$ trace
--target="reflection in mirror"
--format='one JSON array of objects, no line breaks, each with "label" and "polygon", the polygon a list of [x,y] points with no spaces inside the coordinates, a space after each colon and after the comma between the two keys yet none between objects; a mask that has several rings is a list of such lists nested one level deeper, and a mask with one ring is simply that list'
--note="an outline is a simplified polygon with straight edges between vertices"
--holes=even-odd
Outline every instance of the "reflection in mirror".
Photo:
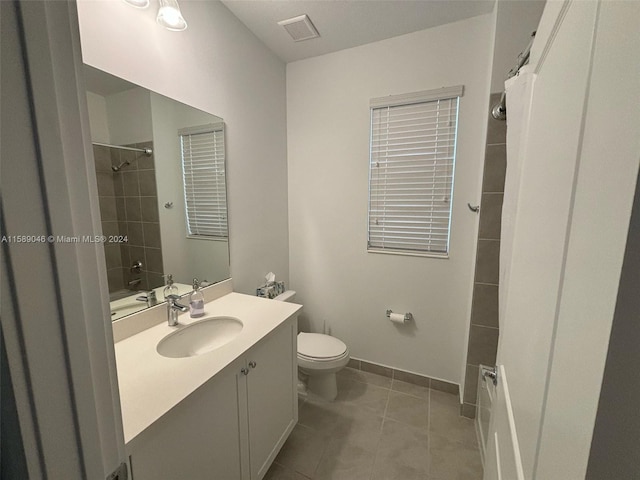
[{"label": "reflection in mirror", "polygon": [[224,132],[222,119],[155,93],[89,66],[85,66],[85,77],[103,234],[106,238],[105,252],[112,320],[137,312],[155,303],[148,292],[154,289],[158,302],[164,301],[163,290],[167,274],[172,274],[180,295],[190,292],[193,277],[210,284],[229,278],[230,273],[227,225]]}]

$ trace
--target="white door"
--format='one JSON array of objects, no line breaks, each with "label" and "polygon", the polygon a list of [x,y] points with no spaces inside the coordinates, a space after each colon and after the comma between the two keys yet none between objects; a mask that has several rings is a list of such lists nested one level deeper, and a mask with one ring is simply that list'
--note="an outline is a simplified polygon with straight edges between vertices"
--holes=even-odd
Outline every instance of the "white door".
[{"label": "white door", "polygon": [[512,248],[508,259],[501,258],[501,328],[497,359],[498,384],[492,412],[484,480],[504,479],[573,480],[584,479],[610,330],[638,168],[639,151],[637,136],[640,115],[628,104],[638,97],[637,53],[639,10],[635,2],[566,2],[548,2],[532,49],[531,68],[535,76],[528,123],[521,139],[520,158],[508,157],[508,170],[520,161],[520,177],[505,185],[505,210],[516,199],[517,211],[507,223],[506,245]]},{"label": "white door", "polygon": [[108,305],[103,245],[57,242],[56,237],[94,236],[101,231],[95,172],[92,162],[76,7],[74,2],[8,2],[0,2],[2,31],[1,54],[1,104],[2,235],[10,238],[1,245],[2,338],[7,361],[2,363],[2,396],[8,377],[15,398],[14,411],[9,415],[11,428],[3,431],[14,454],[2,457],[2,476],[19,479],[125,479],[125,452],[116,376],[114,350]]}]

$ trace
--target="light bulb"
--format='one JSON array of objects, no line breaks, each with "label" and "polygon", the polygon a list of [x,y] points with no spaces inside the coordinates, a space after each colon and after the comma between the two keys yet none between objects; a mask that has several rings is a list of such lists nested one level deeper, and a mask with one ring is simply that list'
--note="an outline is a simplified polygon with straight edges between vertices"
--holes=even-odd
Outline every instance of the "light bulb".
[{"label": "light bulb", "polygon": [[187,24],[181,13],[177,0],[160,0],[160,8],[157,17],[157,22],[166,28],[173,31],[181,31],[187,29]]},{"label": "light bulb", "polygon": [[126,3],[134,7],[143,9],[149,6],[149,0],[122,0]]}]

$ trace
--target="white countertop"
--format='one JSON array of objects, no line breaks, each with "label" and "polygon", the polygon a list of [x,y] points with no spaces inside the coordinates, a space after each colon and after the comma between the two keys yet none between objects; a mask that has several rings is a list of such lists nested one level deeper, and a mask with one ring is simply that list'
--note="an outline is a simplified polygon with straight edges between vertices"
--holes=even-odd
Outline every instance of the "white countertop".
[{"label": "white countertop", "polygon": [[[161,323],[116,343],[115,349],[125,442],[128,443],[177,404],[244,353],[270,332],[301,309],[301,305],[277,301],[236,293],[231,293],[205,304],[205,316],[191,319],[188,312],[179,316],[179,323],[185,325],[213,316],[228,316],[237,318],[243,322],[243,329],[237,337],[227,344],[211,352],[188,358],[166,358],[157,353],[156,348],[159,341],[178,327],[168,327],[166,320]],[[159,313],[166,317],[166,309],[158,309]]]}]

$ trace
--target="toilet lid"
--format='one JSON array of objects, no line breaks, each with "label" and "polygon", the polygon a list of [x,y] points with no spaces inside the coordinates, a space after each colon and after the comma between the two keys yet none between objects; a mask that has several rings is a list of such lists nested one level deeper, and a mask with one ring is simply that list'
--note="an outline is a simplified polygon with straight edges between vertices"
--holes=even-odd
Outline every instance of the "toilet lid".
[{"label": "toilet lid", "polygon": [[342,356],[346,352],[347,348],[345,344],[340,340],[329,335],[312,333],[306,333],[302,332],[298,334],[298,354],[310,358],[330,358]]}]

